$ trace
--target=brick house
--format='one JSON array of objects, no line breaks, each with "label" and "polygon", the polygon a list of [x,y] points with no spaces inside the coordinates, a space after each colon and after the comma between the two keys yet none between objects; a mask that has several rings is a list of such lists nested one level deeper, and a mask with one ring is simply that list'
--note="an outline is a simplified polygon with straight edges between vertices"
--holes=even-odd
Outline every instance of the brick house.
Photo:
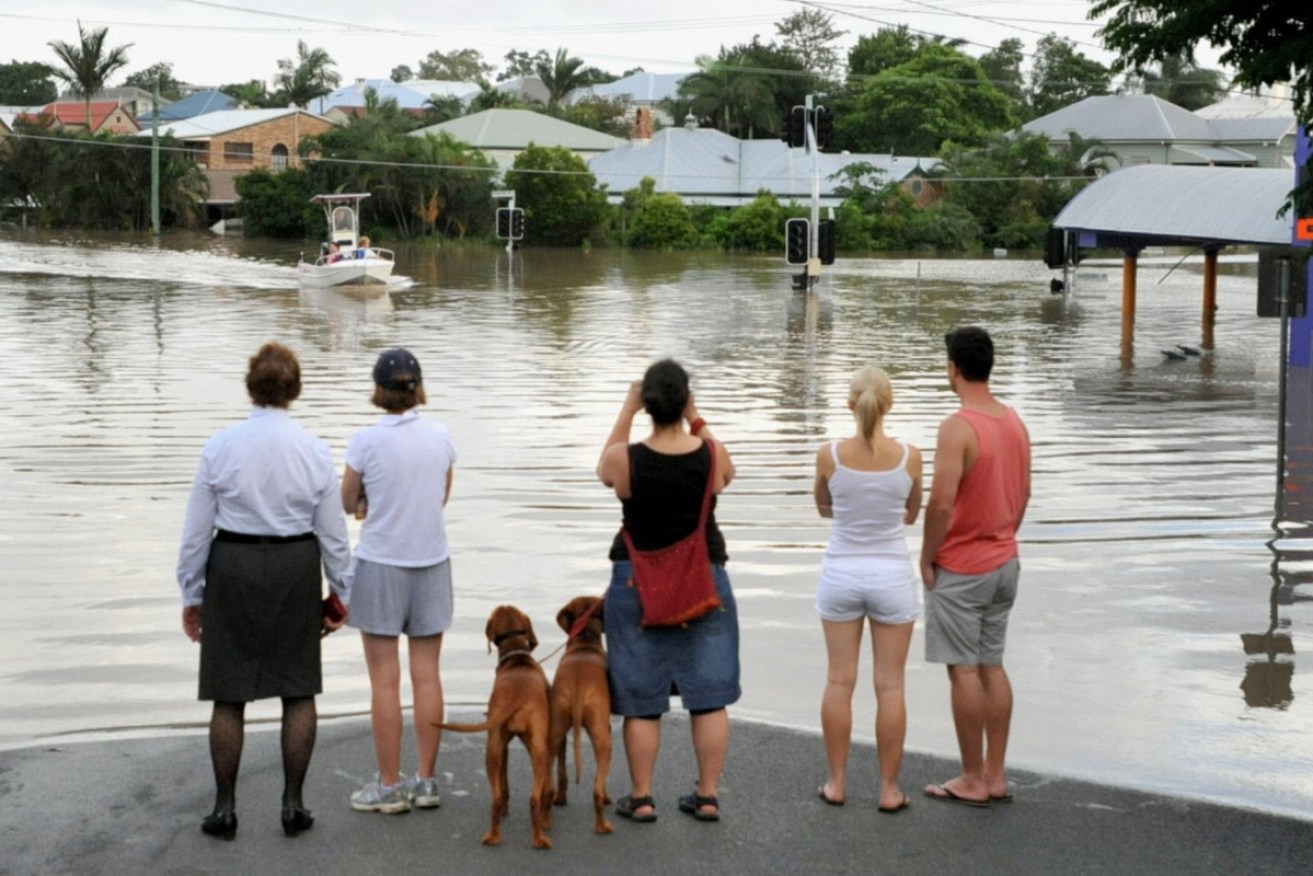
[{"label": "brick house", "polygon": [[[160,136],[170,135],[182,143],[187,155],[204,169],[210,181],[209,205],[222,209],[237,202],[235,179],[256,168],[278,171],[301,164],[297,149],[303,138],[327,132],[336,126],[330,120],[295,107],[271,109],[229,109],[160,124]],[[150,138],[148,130],[138,133],[139,137]]]}]

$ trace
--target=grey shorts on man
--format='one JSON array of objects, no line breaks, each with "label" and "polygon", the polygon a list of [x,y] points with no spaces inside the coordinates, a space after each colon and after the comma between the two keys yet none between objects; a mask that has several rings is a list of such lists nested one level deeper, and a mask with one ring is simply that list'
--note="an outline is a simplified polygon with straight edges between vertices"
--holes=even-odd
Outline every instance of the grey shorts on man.
[{"label": "grey shorts on man", "polygon": [[926,629],[926,658],[928,662],[955,665],[1002,665],[1009,613],[1016,598],[1020,566],[1019,560],[1015,558],[993,571],[977,575],[961,575],[936,566],[935,587],[926,592],[925,607]]}]

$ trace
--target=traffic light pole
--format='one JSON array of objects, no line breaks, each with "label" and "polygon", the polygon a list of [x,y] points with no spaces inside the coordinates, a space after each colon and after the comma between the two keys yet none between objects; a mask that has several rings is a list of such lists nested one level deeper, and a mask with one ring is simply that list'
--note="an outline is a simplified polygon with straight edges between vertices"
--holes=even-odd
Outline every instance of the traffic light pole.
[{"label": "traffic light pole", "polygon": [[807,146],[810,153],[812,174],[808,261],[806,266],[807,284],[808,291],[818,281],[820,274],[820,266],[818,242],[820,205],[820,174],[819,147],[816,136],[815,115],[815,95],[808,94],[805,100],[808,122],[806,126]]}]

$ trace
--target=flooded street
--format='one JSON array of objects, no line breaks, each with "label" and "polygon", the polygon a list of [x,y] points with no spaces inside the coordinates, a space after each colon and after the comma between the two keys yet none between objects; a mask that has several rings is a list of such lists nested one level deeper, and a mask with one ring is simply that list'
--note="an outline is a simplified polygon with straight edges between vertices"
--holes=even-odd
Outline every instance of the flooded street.
[{"label": "flooded street", "polygon": [[[826,656],[812,598],[828,527],[811,505],[812,462],[819,442],[851,431],[844,393],[853,368],[871,361],[889,370],[896,395],[887,430],[932,452],[937,423],[956,407],[944,375],[943,332],[973,322],[995,335],[995,392],[1022,412],[1034,440],[1034,494],[1022,534],[1023,574],[1006,656],[1017,698],[1010,751],[1014,766],[1313,817],[1313,675],[1295,670],[1313,647],[1313,554],[1301,550],[1313,487],[1308,373],[1293,373],[1286,536],[1271,546],[1277,489],[1279,322],[1255,317],[1254,267],[1224,263],[1213,354],[1172,361],[1159,351],[1200,344],[1201,278],[1196,264],[1171,270],[1177,257],[1143,258],[1134,351],[1119,348],[1120,266],[1100,266],[1069,301],[1048,292],[1049,271],[1037,260],[841,259],[811,297],[792,291],[782,258],[674,254],[399,247],[396,273],[409,278],[378,299],[296,287],[297,245],[180,235],[161,244],[89,235],[46,236],[9,229],[0,232],[0,460],[5,479],[0,515],[0,747],[46,743],[95,731],[200,724],[209,706],[196,701],[197,648],[183,636],[174,568],[186,497],[205,439],[250,410],[242,382],[247,359],[265,340],[282,340],[300,354],[305,387],[292,415],[331,443],[340,466],[350,434],[372,422],[370,367],[380,349],[403,344],[424,364],[429,414],[450,426],[461,454],[449,511],[457,619],[443,646],[443,676],[449,704],[483,704],[493,671],[482,632],[491,607],[513,601],[531,615],[546,653],[564,638],[551,619],[571,596],[603,591],[620,507],[593,470],[628,384],[655,358],[670,354],[689,367],[702,413],[733,452],[740,476],[719,502],[742,626],[743,699],[731,714],[817,730]],[[919,623],[909,663],[909,748],[956,754],[944,669],[925,664]],[[326,639],[321,716],[367,713],[368,683],[356,632]],[[874,710],[868,657],[855,703],[855,727],[869,740]],[[731,748],[727,785],[752,755]],[[260,703],[251,716],[276,716],[277,703]]]}]

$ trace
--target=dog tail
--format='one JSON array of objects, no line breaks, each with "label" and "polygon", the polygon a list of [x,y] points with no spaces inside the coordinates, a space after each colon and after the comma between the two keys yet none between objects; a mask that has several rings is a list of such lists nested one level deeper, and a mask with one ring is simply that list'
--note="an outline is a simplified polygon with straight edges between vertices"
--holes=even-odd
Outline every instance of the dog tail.
[{"label": "dog tail", "polygon": [[513,703],[509,709],[504,709],[505,713],[496,715],[489,713],[485,721],[476,724],[470,723],[450,723],[446,722],[433,724],[441,729],[459,732],[483,732],[501,725],[509,719],[515,708]]},{"label": "dog tail", "polygon": [[583,720],[582,709],[582,703],[577,699],[572,703],[571,714],[571,722],[574,740],[574,756],[576,768],[576,784],[580,784],[582,779],[582,745],[581,741]]}]

